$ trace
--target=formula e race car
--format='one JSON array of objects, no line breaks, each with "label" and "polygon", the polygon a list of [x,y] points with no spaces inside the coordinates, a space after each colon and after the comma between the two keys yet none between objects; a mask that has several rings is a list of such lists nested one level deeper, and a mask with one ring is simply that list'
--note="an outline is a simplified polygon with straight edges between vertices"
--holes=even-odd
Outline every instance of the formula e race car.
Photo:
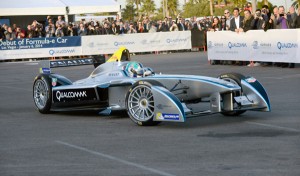
[{"label": "formula e race car", "polygon": [[155,125],[163,121],[180,122],[185,122],[186,118],[216,113],[220,113],[226,116],[237,116],[249,110],[260,111],[270,111],[270,104],[269,99],[265,90],[258,80],[250,76],[246,76],[236,73],[231,73],[221,74],[218,78],[190,75],[176,75],[156,74],[150,67],[144,67],[140,62],[126,61],[122,62],[120,58],[112,62],[107,62],[98,66],[87,78],[72,82],[65,77],[51,72],[50,68],[52,64],[48,61],[48,66],[43,65],[42,72],[35,79],[33,85],[33,97],[35,105],[40,113],[49,113],[55,111],[97,110],[100,115],[108,115],[114,110],[126,110],[132,121],[139,125]]}]

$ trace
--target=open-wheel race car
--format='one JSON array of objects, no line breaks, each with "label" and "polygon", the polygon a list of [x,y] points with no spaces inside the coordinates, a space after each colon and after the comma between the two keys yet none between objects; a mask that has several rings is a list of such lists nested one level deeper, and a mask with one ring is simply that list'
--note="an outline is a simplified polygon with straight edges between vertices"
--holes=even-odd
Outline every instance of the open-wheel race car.
[{"label": "open-wheel race car", "polygon": [[139,125],[155,125],[163,121],[181,122],[185,122],[188,117],[192,117],[216,113],[220,113],[226,116],[237,116],[249,110],[258,111],[270,111],[270,104],[268,96],[265,90],[258,80],[250,76],[246,76],[236,73],[230,73],[222,74],[217,78],[203,76],[189,75],[179,75],[157,74],[149,67],[144,67],[141,63],[132,61],[121,61],[121,53],[114,60],[100,65],[86,78],[73,82],[61,75],[51,73],[50,66],[43,66],[42,71],[34,80],[33,87],[33,97],[35,105],[40,113],[49,113],[53,111],[63,111],[94,110],[98,111],[100,115],[108,115],[115,110],[126,110],[131,120]]}]

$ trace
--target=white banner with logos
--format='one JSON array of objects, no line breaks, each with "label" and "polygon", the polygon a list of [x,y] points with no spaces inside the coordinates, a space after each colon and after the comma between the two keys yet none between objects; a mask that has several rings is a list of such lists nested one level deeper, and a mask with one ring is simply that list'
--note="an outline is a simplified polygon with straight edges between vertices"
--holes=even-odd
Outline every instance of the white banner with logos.
[{"label": "white banner with logos", "polygon": [[207,35],[208,59],[211,60],[231,60],[254,61],[283,62],[300,63],[300,30],[294,29],[287,29],[285,30],[270,30],[266,31],[260,30],[252,30],[245,33],[237,33],[229,31],[212,32],[208,32]]},{"label": "white banner with logos", "polygon": [[174,50],[187,49],[191,49],[191,31],[181,31],[179,32],[168,32],[146,33],[140,33],[120,35],[106,35],[86,36],[82,37],[82,49],[83,55],[106,54],[110,54],[115,52],[117,50],[122,46],[124,46],[131,52],[142,52],[155,51]]},{"label": "white banner with logos", "polygon": [[147,33],[142,33],[119,35],[101,35],[65,37],[37,38],[8,40],[0,41],[0,60],[14,59],[33,58],[68,56],[111,54],[118,50],[121,46],[125,46],[131,52],[142,52],[157,51],[170,50],[191,49],[191,31],[181,31],[179,32],[169,32]]}]

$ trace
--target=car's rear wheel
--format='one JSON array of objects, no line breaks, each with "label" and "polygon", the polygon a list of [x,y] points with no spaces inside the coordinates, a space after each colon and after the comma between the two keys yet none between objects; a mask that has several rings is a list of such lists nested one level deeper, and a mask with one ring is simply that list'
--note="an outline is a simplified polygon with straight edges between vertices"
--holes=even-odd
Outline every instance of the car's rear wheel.
[{"label": "car's rear wheel", "polygon": [[154,113],[155,105],[153,94],[151,87],[151,84],[147,82],[139,82],[135,84],[134,84],[127,94],[126,99],[126,106],[127,112],[132,121],[137,124],[143,126],[151,126],[159,124],[161,122],[156,121],[152,121],[155,115]]},{"label": "car's rear wheel", "polygon": [[[241,96],[243,93],[242,85],[241,84],[241,80],[245,78],[245,76],[241,74],[237,73],[227,73],[219,76],[219,78],[241,87],[241,91],[236,92],[235,91],[233,96]],[[232,111],[225,111],[221,112],[223,115],[228,116],[237,116],[246,112],[246,110],[236,110]],[[237,105],[237,102],[234,102],[235,105]],[[235,101],[234,99],[233,101]]]},{"label": "car's rear wheel", "polygon": [[33,86],[33,96],[34,102],[39,112],[44,114],[49,113],[50,113],[51,105],[52,90],[50,78],[48,76],[41,74],[35,78]]}]

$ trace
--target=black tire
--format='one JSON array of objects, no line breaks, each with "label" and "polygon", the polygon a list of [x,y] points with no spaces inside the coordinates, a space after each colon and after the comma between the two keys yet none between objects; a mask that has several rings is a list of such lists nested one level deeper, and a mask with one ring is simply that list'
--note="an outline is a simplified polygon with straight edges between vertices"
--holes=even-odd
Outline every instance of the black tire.
[{"label": "black tire", "polygon": [[[237,73],[224,73],[226,74],[222,74],[218,77],[221,79],[228,81],[241,87],[241,91],[240,92],[236,92],[235,91],[234,96],[240,96],[243,92],[241,82],[241,80],[245,78],[245,76],[241,74]],[[232,111],[220,112],[225,116],[237,116],[246,112],[246,110],[234,110],[236,111]]]},{"label": "black tire", "polygon": [[51,78],[49,78],[49,76],[44,74],[40,74],[35,78],[33,86],[33,99],[35,104],[38,111],[43,114],[47,114],[51,112],[50,109],[51,109],[52,99],[52,89]]},{"label": "black tire", "polygon": [[[132,121],[137,124],[141,126],[154,126],[160,123],[159,121],[153,121],[155,115],[154,112],[155,103],[153,98],[152,89],[151,90],[152,85],[156,83],[156,81],[150,82],[140,81],[136,83],[135,83],[128,92],[126,96],[126,101],[125,99],[127,113]],[[143,117],[145,119],[142,119],[142,115]]]}]

